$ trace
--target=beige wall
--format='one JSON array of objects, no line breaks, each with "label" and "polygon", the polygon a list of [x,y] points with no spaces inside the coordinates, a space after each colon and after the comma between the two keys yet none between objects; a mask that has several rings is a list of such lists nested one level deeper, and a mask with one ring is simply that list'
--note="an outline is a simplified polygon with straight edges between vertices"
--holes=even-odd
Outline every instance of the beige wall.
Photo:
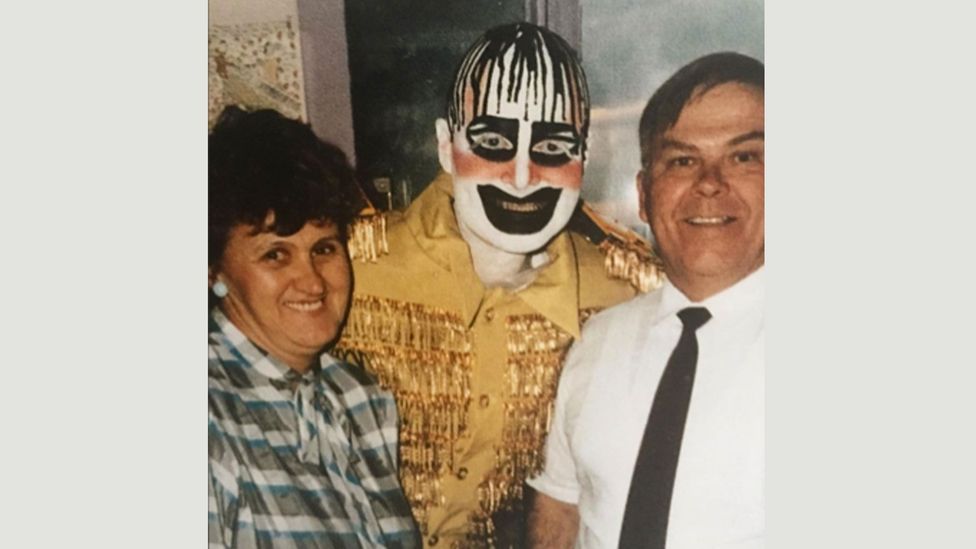
[{"label": "beige wall", "polygon": [[208,12],[210,25],[231,25],[277,21],[282,21],[290,17],[297,19],[298,10],[297,5],[297,0],[210,0]]},{"label": "beige wall", "polygon": [[305,68],[306,107],[309,121],[316,134],[341,148],[347,155],[351,162],[355,163],[355,153],[348,53],[345,21],[344,0],[297,0],[301,35],[303,63]]}]

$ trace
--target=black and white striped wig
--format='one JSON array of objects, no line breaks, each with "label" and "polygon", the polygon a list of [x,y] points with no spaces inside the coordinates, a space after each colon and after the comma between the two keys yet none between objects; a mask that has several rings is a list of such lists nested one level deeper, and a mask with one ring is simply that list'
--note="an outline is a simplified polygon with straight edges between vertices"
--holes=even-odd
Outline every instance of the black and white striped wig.
[{"label": "black and white striped wig", "polygon": [[574,51],[563,39],[548,29],[527,23],[515,23],[495,27],[487,31],[474,43],[457,69],[448,100],[448,121],[452,132],[457,132],[471,121],[466,118],[490,114],[491,105],[517,101],[525,94],[525,113],[538,108],[542,121],[564,121],[574,125],[584,143],[588,132],[590,103],[585,75]]}]

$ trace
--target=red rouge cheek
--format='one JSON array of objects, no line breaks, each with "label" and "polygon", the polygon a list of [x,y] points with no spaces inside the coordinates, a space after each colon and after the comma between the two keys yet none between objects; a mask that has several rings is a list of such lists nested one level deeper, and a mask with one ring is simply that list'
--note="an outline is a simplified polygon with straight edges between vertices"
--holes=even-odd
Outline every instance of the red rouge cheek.
[{"label": "red rouge cheek", "polygon": [[514,169],[514,162],[508,162],[502,163],[489,161],[471,152],[459,151],[455,151],[453,157],[454,165],[456,174],[461,177],[475,177],[486,180],[500,180],[507,177],[510,179]]},{"label": "red rouge cheek", "polygon": [[556,167],[543,167],[535,165],[532,166],[534,180],[539,180],[546,181],[556,187],[566,188],[576,190],[580,189],[582,182],[582,162],[578,160],[574,160],[564,165]]}]

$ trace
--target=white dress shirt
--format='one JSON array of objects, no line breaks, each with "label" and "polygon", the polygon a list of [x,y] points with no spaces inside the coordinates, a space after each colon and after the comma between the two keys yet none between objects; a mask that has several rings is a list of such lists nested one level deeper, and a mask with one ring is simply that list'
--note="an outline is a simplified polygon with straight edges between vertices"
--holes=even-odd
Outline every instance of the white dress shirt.
[{"label": "white dress shirt", "polygon": [[558,388],[552,427],[547,441],[545,470],[528,484],[553,498],[579,506],[580,524],[577,548],[617,548],[632,475],[657,384],[683,329],[675,313],[688,306],[705,306],[713,317],[697,331],[699,357],[674,485],[667,536],[667,549],[755,549],[764,547],[764,390],[763,267],[738,283],[700,303],[693,303],[669,282],[663,288],[607,310],[591,319],[569,354]]}]

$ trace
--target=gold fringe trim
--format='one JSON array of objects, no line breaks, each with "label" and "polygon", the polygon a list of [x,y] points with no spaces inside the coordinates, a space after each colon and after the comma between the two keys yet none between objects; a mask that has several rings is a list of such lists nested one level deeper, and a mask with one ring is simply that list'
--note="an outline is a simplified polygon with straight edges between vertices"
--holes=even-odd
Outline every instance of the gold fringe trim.
[{"label": "gold fringe trim", "polygon": [[481,512],[476,512],[470,519],[468,523],[468,530],[463,540],[457,543],[453,544],[452,549],[494,549],[498,546],[495,537],[496,530],[491,516]]},{"label": "gold fringe trim", "polygon": [[[505,412],[502,440],[495,446],[496,466],[482,481],[478,488],[480,511],[471,516],[469,534],[464,547],[494,547],[495,526],[491,516],[499,511],[518,508],[524,495],[524,483],[527,478],[537,475],[543,471],[545,441],[550,428],[556,392],[565,354],[572,342],[572,336],[541,315],[532,314],[509,317],[506,321],[508,336],[508,355],[506,376],[509,392],[504,408]],[[600,309],[584,309],[580,315],[581,325]]]},{"label": "gold fringe trim", "polygon": [[663,266],[650,250],[640,243],[634,242],[624,243],[613,236],[609,236],[599,245],[600,249],[605,255],[605,269],[609,276],[629,281],[631,285],[643,293],[659,288],[664,282],[664,276]]},{"label": "gold fringe trim", "polygon": [[[422,532],[427,536],[430,508],[444,503],[441,479],[454,469],[455,446],[468,430],[467,417],[471,401],[470,379],[474,361],[471,340],[459,315],[433,307],[368,296],[355,296],[348,321],[334,354],[362,366],[378,377],[382,384],[394,392],[400,414],[400,479]],[[548,433],[563,357],[573,338],[541,315],[518,315],[506,319],[507,343],[506,381],[508,392],[504,405],[502,439],[495,444],[495,467],[486,473],[478,487],[479,509],[469,518],[469,531],[461,547],[493,547],[495,535],[494,512],[516,508],[522,500],[524,481],[543,469],[545,437]],[[581,324],[600,309],[585,309],[580,314]]]},{"label": "gold fringe trim", "polygon": [[350,225],[348,246],[351,259],[366,262],[376,262],[379,256],[390,253],[387,238],[387,220],[384,214],[369,209],[360,214]]},{"label": "gold fringe trim", "polygon": [[521,499],[524,480],[542,471],[544,442],[550,426],[553,404],[564,354],[572,341],[572,337],[542,315],[533,314],[509,317],[506,321],[508,336],[508,355],[506,377],[509,393],[504,406],[505,414],[502,439],[496,447],[496,469],[484,479],[478,490],[483,512],[490,515],[507,506],[514,500]]},{"label": "gold fringe trim", "polygon": [[356,296],[342,338],[336,348],[336,354],[367,369],[395,394],[400,416],[400,479],[417,520],[426,534],[430,507],[444,503],[440,477],[452,469],[456,444],[467,429],[467,414],[471,399],[470,380],[473,358],[471,354],[472,345],[459,315],[437,308],[368,296]]},{"label": "gold fringe trim", "polygon": [[634,231],[603,218],[585,201],[582,205],[582,212],[602,231],[605,237],[598,247],[605,255],[605,268],[608,276],[628,281],[635,288],[643,293],[656,289],[662,285],[664,280],[663,265],[655,254],[646,240]]}]

